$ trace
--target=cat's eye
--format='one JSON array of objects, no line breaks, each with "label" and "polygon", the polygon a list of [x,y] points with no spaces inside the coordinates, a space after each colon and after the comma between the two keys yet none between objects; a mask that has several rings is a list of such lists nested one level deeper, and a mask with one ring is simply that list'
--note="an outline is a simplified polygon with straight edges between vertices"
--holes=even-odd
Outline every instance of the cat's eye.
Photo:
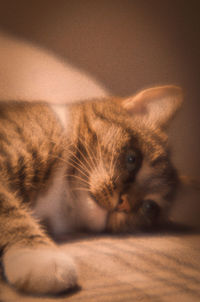
[{"label": "cat's eye", "polygon": [[137,156],[135,152],[133,151],[129,151],[126,156],[126,166],[129,172],[131,172],[135,170],[137,162]]},{"label": "cat's eye", "polygon": [[142,209],[143,214],[150,219],[154,219],[157,218],[160,211],[160,208],[156,202],[152,200],[148,199],[149,200],[144,200],[141,207]]}]

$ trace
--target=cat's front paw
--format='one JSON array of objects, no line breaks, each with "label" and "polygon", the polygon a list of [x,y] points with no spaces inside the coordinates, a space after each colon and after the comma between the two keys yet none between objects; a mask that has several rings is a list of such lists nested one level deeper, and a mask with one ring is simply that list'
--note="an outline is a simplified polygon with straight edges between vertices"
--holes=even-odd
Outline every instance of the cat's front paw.
[{"label": "cat's front paw", "polygon": [[4,268],[5,275],[9,283],[18,289],[28,293],[39,294],[55,294],[67,290],[76,286],[77,282],[77,275],[74,263],[65,253],[56,248],[50,247],[46,248],[42,247],[43,248],[32,248],[34,249],[26,248],[13,248],[7,251],[3,258]]}]

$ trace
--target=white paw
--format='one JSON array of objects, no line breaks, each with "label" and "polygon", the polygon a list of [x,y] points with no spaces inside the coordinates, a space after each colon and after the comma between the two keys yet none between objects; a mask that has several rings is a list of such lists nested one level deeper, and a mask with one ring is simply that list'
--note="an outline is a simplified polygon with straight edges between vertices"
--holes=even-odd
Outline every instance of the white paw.
[{"label": "white paw", "polygon": [[5,275],[9,283],[17,288],[26,292],[37,294],[55,294],[74,287],[77,282],[77,276],[75,266],[72,260],[63,252],[56,248],[49,247],[47,248],[41,247],[43,248],[35,248],[31,249],[25,248],[19,248],[8,250],[4,256],[3,263],[4,261],[4,269]]}]

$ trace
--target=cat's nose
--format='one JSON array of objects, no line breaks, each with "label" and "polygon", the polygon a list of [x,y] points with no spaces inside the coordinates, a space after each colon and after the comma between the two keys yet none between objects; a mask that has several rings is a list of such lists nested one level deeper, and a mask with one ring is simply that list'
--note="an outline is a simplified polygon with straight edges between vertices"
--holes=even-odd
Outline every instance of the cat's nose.
[{"label": "cat's nose", "polygon": [[128,199],[128,195],[126,194],[121,195],[119,197],[119,201],[117,207],[117,211],[127,212],[127,213],[131,211],[131,207]]}]

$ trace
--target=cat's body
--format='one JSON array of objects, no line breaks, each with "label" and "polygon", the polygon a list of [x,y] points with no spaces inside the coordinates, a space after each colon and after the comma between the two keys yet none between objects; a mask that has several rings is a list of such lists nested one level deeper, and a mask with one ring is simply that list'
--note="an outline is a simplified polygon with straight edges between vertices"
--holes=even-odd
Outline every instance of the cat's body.
[{"label": "cat's body", "polygon": [[179,88],[171,86],[165,86],[146,90],[132,98],[124,100],[117,99],[90,101],[84,103],[65,106],[50,105],[43,103],[9,102],[0,104],[0,246],[5,277],[10,283],[20,289],[35,293],[56,293],[74,286],[77,281],[76,271],[72,260],[59,250],[54,243],[46,234],[40,224],[45,224],[53,235],[57,235],[78,230],[101,231],[108,230],[113,232],[132,231],[145,227],[149,227],[162,220],[168,209],[174,196],[178,181],[176,172],[170,160],[166,134],[162,131],[181,104],[181,93]]}]

